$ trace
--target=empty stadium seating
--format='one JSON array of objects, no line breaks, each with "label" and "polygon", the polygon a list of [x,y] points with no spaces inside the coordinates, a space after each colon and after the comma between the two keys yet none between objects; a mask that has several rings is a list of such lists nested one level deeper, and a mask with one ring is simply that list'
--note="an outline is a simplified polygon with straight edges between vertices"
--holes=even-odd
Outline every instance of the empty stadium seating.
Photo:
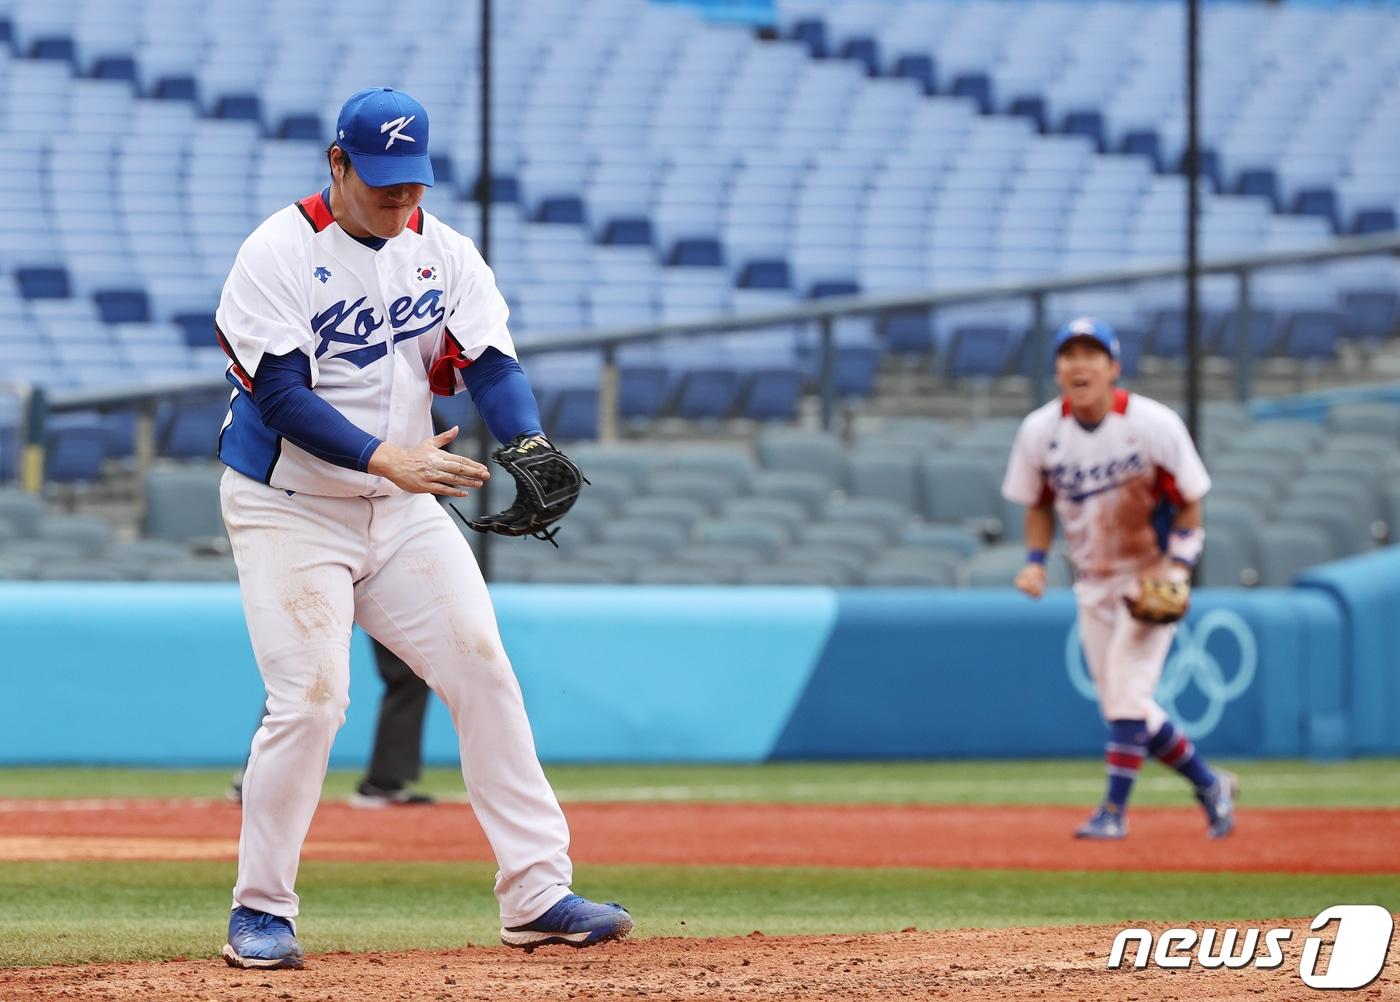
[{"label": "empty stadium seating", "polygon": [[[1184,20],[1178,4],[754,0],[693,4],[616,0],[528,0],[496,6],[491,259],[522,347],[554,333],[759,312],[828,296],[913,292],[1179,261],[1184,250],[1182,71],[1176,45]],[[386,22],[373,0],[212,0],[88,0],[68,5],[12,0],[0,5],[0,321],[0,380],[62,390],[218,377],[224,362],[210,335],[219,288],[241,241],[262,217],[325,183],[324,146],[341,99],[376,82],[413,91],[431,110],[437,178],[425,206],[470,236],[480,232],[477,3],[425,0]],[[504,556],[503,573],[627,580],[791,581],[949,584],[998,579],[984,544],[1017,541],[1020,515],[996,496],[1006,429],[983,424],[977,443],[934,422],[888,422],[870,432],[917,444],[917,463],[870,454],[828,437],[774,430],[747,452],[686,456],[662,469],[622,467],[636,459],[620,449],[596,454],[606,471],[572,517],[568,534],[588,550],[555,566]],[[1395,230],[1399,206],[1400,18],[1393,7],[1208,4],[1205,15],[1203,251],[1209,256],[1324,246],[1338,235]],[[1364,548],[1394,525],[1400,498],[1390,474],[1394,409],[1335,408],[1335,435],[1257,431],[1207,442],[1222,501],[1214,521],[1240,527],[1202,568],[1213,583],[1282,583],[1293,566],[1266,546],[1266,528],[1317,560]],[[621,350],[621,417],[635,422],[679,415],[704,427],[730,417],[790,423],[819,377],[815,330],[788,325],[697,340],[674,338]],[[1389,257],[1256,275],[1248,339],[1253,355],[1327,366],[1351,346],[1373,351],[1400,322],[1400,271]],[[955,382],[1031,373],[1029,303],[1009,300],[843,321],[835,326],[835,380],[841,396],[870,397],[880,367],[906,355]],[[1092,311],[1119,325],[1130,377],[1143,356],[1176,361],[1186,349],[1179,282],[1052,296],[1050,320]],[[55,417],[47,428],[46,478],[83,487],[134,450],[132,416]],[[563,439],[597,436],[597,352],[542,355],[527,363],[550,428]],[[224,402],[172,399],[156,413],[156,448],[171,458],[209,457]],[[1244,333],[1232,279],[1203,284],[1207,351],[1231,357]],[[0,388],[0,484],[19,475],[19,401]],[[33,533],[13,530],[0,552],[0,572],[36,575]],[[642,501],[658,505],[630,535],[604,532],[608,513]],[[455,424],[475,422],[465,400],[436,403]],[[899,528],[873,540],[869,523]]]},{"label": "empty stadium seating", "polygon": [[[532,540],[495,539],[492,570],[495,580],[585,583],[708,584],[804,584],[838,586],[1007,587],[1022,557],[1021,510],[1000,500],[999,485],[1017,422],[997,419],[956,426],[938,419],[868,419],[852,441],[798,429],[770,428],[748,444],[683,444],[662,448],[581,444],[572,451],[593,481],[567,519],[557,552]],[[1305,567],[1366,551],[1394,539],[1400,508],[1400,403],[1334,404],[1322,424],[1296,420],[1255,421],[1240,408],[1213,404],[1205,450],[1214,485],[1204,507],[1209,541],[1199,583],[1210,587],[1285,586]],[[103,519],[60,514],[32,495],[0,489],[0,578],[41,578],[230,580],[234,577],[219,513],[217,463],[160,464],[146,477],[140,538],[120,539]],[[1049,568],[1052,586],[1069,584],[1069,568],[1058,551]]]},{"label": "empty stadium seating", "polygon": [[[497,11],[492,259],[521,343],[558,331],[635,325],[775,307],[826,294],[912,291],[1179,260],[1182,250],[1182,68],[1170,40],[1182,32],[1182,9],[1169,3],[789,2],[689,6],[630,0],[529,0]],[[340,99],[369,80],[410,89],[431,108],[439,180],[426,205],[469,235],[479,232],[476,4],[419,3],[384,27],[371,0],[182,4],[153,0],[54,5],[14,0],[0,62],[8,130],[0,151],[0,363],[13,378],[57,388],[215,374],[221,365],[207,322],[237,245],[260,218],[325,182],[323,151]],[[1205,254],[1319,246],[1340,232],[1393,228],[1400,201],[1393,79],[1400,66],[1400,20],[1391,8],[1210,5],[1205,12],[1204,133],[1212,179],[1202,198]],[[795,329],[704,345],[664,344],[632,361],[630,415],[790,420],[814,376],[811,331]],[[1362,262],[1260,280],[1255,303],[1274,313],[1255,325],[1255,352],[1328,361],[1343,340],[1387,337],[1397,321],[1395,264]],[[842,394],[869,395],[880,352],[935,349],[940,370],[957,379],[1024,371],[1025,304],[1008,304],[990,314],[843,326]],[[548,418],[583,436],[592,431],[588,375],[547,369],[538,378]],[[1161,317],[1163,288],[1119,293],[1123,326],[1149,331],[1148,352],[1180,355],[1180,329]],[[1207,289],[1212,318],[1231,308],[1229,283]],[[771,13],[778,38],[761,38],[742,20]],[[1224,323],[1209,348],[1232,352],[1234,324]],[[37,141],[24,130],[38,115],[46,125]]]}]

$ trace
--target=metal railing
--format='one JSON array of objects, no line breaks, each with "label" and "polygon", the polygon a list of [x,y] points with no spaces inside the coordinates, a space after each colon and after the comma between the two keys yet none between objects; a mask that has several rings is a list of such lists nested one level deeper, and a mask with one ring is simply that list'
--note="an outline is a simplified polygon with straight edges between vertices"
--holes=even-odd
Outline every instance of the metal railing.
[{"label": "metal railing", "polygon": [[[1131,285],[1186,276],[1184,263],[1080,274],[1051,279],[988,284],[941,292],[825,298],[796,307],[602,331],[585,331],[529,339],[517,347],[523,356],[594,349],[601,350],[603,359],[599,388],[599,440],[606,442],[618,438],[619,348],[671,337],[699,337],[786,325],[816,324],[820,332],[820,411],[822,428],[830,428],[837,404],[835,372],[834,327],[838,319],[927,310],[982,301],[1029,300],[1034,314],[1028,347],[1033,360],[1044,359],[1052,321],[1047,312],[1047,299],[1054,294]],[[23,481],[28,490],[39,490],[42,478],[46,416],[81,411],[137,410],[136,453],[138,471],[143,474],[155,454],[154,415],[158,402],[181,396],[198,396],[229,390],[225,380],[206,380],[140,386],[122,390],[45,393],[36,389],[28,394]],[[1246,400],[1251,387],[1253,306],[1251,285],[1255,271],[1378,255],[1400,255],[1400,232],[1344,238],[1319,248],[1217,258],[1199,263],[1200,275],[1234,275],[1238,282],[1238,295],[1235,379],[1239,396]],[[1044,401],[1047,377],[1043,364],[1030,366],[1032,404]]]}]

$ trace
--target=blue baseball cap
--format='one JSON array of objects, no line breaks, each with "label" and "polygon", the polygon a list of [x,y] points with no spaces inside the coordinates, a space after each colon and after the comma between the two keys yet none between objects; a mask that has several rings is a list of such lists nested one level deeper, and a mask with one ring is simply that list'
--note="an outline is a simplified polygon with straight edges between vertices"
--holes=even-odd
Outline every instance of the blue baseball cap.
[{"label": "blue baseball cap", "polygon": [[408,94],[384,86],[357,91],[343,105],[337,121],[336,144],[348,154],[356,172],[368,186],[381,187],[410,183],[433,186],[434,174],[428,151],[429,124],[427,112],[422,105]]},{"label": "blue baseball cap", "polygon": [[1080,317],[1063,326],[1055,337],[1054,348],[1056,356],[1070,342],[1079,339],[1090,339],[1105,351],[1113,361],[1120,361],[1121,354],[1119,340],[1113,328],[1108,324],[1090,317]]}]

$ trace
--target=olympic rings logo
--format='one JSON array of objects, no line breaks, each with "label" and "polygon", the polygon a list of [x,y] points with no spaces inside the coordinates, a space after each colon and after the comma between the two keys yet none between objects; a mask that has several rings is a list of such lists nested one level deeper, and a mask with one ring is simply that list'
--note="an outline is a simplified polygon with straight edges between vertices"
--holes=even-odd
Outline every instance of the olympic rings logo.
[{"label": "olympic rings logo", "polygon": [[[1258,662],[1258,645],[1252,630],[1242,617],[1230,610],[1213,609],[1200,616],[1192,627],[1185,622],[1178,623],[1174,644],[1164,666],[1155,699],[1193,740],[1212,734],[1221,721],[1228,704],[1248,691],[1256,675]],[[1077,620],[1066,636],[1065,661],[1068,675],[1075,690],[1086,699],[1097,702],[1097,692],[1084,660]],[[1218,630],[1233,638],[1238,654],[1238,664],[1229,678],[1217,657],[1208,647],[1208,643]],[[1194,719],[1184,716],[1177,705],[1177,701],[1192,684],[1206,698],[1206,707]]]}]

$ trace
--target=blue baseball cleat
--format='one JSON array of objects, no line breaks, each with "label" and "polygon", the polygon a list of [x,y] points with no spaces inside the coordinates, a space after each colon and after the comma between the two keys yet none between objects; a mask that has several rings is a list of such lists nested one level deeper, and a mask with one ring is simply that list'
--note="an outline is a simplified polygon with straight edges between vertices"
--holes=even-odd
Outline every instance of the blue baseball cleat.
[{"label": "blue baseball cleat", "polygon": [[634,926],[629,912],[619,903],[595,903],[575,894],[569,894],[528,925],[501,928],[501,940],[505,945],[522,948],[529,952],[541,945],[560,944],[580,948],[625,937]]},{"label": "blue baseball cleat", "polygon": [[1203,790],[1198,790],[1195,795],[1205,812],[1208,820],[1208,837],[1212,839],[1223,838],[1231,834],[1235,826],[1234,802],[1238,795],[1238,779],[1235,774],[1221,771],[1215,784]]},{"label": "blue baseball cleat", "polygon": [[240,906],[232,910],[227,941],[221,953],[229,966],[243,968],[273,969],[280,968],[303,968],[304,952],[297,940],[290,919]]},{"label": "blue baseball cleat", "polygon": [[1123,813],[1105,804],[1097,808],[1091,817],[1075,831],[1075,837],[1080,839],[1111,840],[1123,839],[1127,833],[1127,823]]}]

